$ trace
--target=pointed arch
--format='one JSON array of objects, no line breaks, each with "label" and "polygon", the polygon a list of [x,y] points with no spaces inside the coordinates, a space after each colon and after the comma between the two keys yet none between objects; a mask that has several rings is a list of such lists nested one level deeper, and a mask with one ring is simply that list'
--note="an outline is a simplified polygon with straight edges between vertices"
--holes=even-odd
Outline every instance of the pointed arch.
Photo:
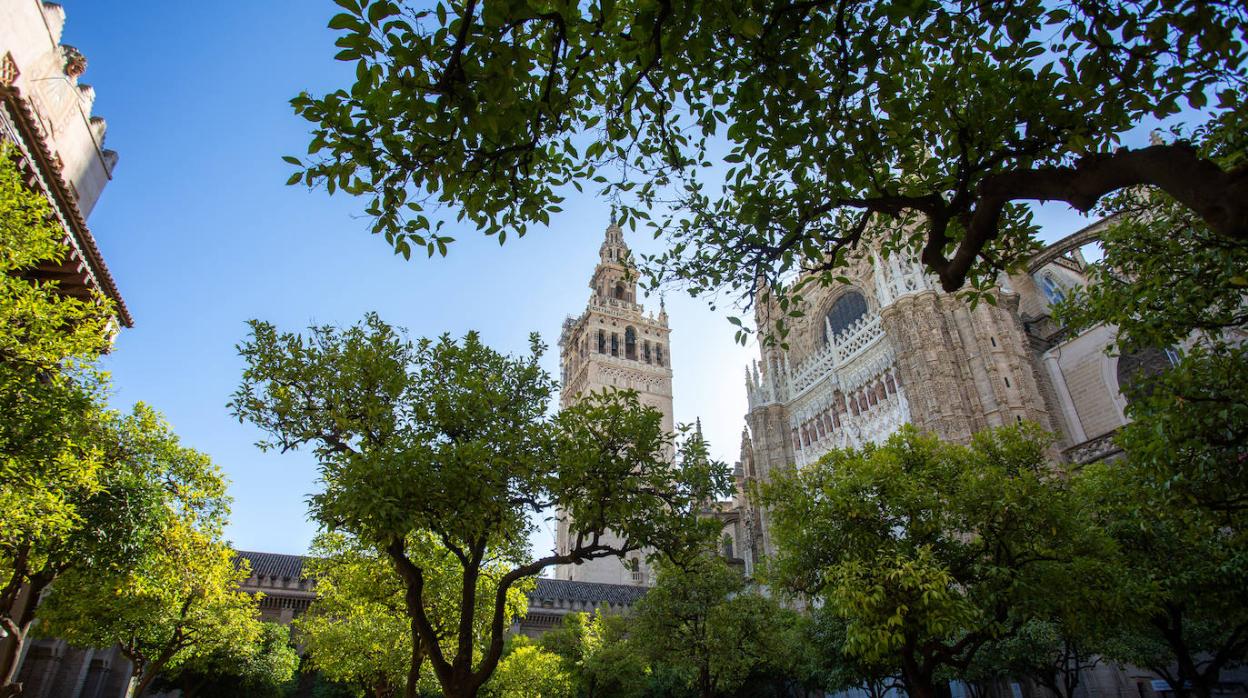
[{"label": "pointed arch", "polygon": [[868,308],[865,296],[857,290],[849,290],[841,295],[834,303],[825,316],[825,342],[829,342],[836,337],[842,334],[867,313]]}]

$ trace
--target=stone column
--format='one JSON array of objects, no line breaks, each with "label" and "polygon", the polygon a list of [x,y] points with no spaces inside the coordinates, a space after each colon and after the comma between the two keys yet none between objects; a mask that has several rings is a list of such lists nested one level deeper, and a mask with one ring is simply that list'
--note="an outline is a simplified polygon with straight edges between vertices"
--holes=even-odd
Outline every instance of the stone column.
[{"label": "stone column", "polygon": [[51,690],[57,678],[66,647],[63,642],[55,640],[32,641],[19,674],[19,680],[22,684],[24,698],[46,698],[52,695]]},{"label": "stone column", "polygon": [[953,441],[966,442],[984,425],[978,417],[984,410],[973,392],[974,379],[967,367],[966,358],[968,353],[954,323],[951,304],[959,302],[952,297],[932,291],[905,296],[880,312],[885,335],[892,341],[896,352],[898,373],[910,407],[910,421],[919,429]]},{"label": "stone column", "polygon": [[104,658],[97,657],[91,661],[83,687],[79,698],[113,698],[103,695],[104,689],[108,683],[112,673],[110,662]]},{"label": "stone column", "polygon": [[880,313],[885,332],[894,344],[900,380],[909,403],[911,422],[918,428],[948,440],[965,443],[977,432],[988,428],[1015,424],[1022,420],[1036,422],[1049,431],[1054,428],[1042,390],[1038,373],[1026,336],[1017,315],[1018,295],[1000,291],[997,306],[982,301],[973,309],[954,295],[930,291],[904,297]]}]

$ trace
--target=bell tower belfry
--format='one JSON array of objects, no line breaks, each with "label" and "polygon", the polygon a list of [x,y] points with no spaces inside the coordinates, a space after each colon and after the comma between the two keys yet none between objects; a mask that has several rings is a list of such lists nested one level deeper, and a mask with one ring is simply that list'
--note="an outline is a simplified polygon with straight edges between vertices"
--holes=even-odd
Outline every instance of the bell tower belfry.
[{"label": "bell tower belfry", "polygon": [[[578,316],[565,319],[559,343],[561,363],[561,407],[573,406],[584,394],[605,389],[630,389],[637,392],[642,403],[655,408],[663,415],[663,428],[670,433],[673,429],[672,385],[668,317],[662,303],[657,315],[647,312],[637,299],[637,275],[621,229],[612,217],[599,252],[600,259],[589,282],[591,291],[586,309]],[[631,559],[604,558],[577,565],[561,565],[556,570],[556,578],[568,580],[635,585],[653,584],[653,575],[640,554]],[[560,552],[566,552],[570,544],[568,519],[559,511],[556,544]]]}]

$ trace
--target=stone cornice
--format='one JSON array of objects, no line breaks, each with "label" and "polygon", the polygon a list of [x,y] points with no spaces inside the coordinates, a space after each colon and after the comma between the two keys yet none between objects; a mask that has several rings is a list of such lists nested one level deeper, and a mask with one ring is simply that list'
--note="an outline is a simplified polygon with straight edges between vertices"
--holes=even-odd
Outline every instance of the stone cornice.
[{"label": "stone cornice", "polygon": [[112,301],[119,321],[124,327],[133,327],[133,320],[77,203],[77,198],[65,177],[59,157],[50,149],[33,107],[16,86],[11,84],[0,84],[0,101],[17,132],[12,134],[21,153],[46,188],[46,195],[51,199],[67,229],[72,257],[82,265],[69,264],[55,273],[66,274],[80,282],[82,286],[96,290]]}]

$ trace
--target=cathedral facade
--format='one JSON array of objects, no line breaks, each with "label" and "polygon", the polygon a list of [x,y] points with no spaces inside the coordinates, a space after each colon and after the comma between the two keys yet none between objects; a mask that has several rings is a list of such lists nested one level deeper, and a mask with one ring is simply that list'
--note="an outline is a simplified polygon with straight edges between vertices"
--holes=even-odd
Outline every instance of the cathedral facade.
[{"label": "cathedral facade", "polygon": [[[737,471],[738,491],[734,505],[740,522],[727,531],[749,570],[773,549],[766,511],[753,505],[746,495],[752,482],[767,480],[774,470],[812,463],[830,450],[881,442],[906,423],[947,440],[965,443],[980,430],[1029,421],[1055,434],[1054,459],[1068,462],[1084,462],[1114,455],[1113,434],[1125,421],[1121,384],[1135,371],[1155,368],[1166,355],[1117,357],[1106,350],[1113,342],[1112,328],[1100,327],[1073,338],[1053,320],[1051,307],[1086,282],[1087,263],[1078,249],[1096,239],[1105,222],[1098,222],[1052,245],[1033,257],[1026,271],[999,277],[995,303],[981,302],[974,306],[944,290],[916,259],[867,246],[843,273],[847,282],[806,291],[805,317],[793,319],[786,348],[764,346],[746,373],[748,404]],[[774,302],[760,295],[754,311],[760,328],[780,316]]]},{"label": "cathedral facade", "polygon": [[[648,313],[637,297],[637,275],[630,262],[631,256],[620,228],[613,219],[607,229],[599,253],[599,261],[590,279],[590,293],[585,310],[578,316],[570,316],[564,322],[560,338],[561,378],[560,406],[565,409],[592,392],[615,389],[635,390],[642,404],[652,407],[661,413],[663,430],[674,431],[668,316],[661,304],[659,314]],[[566,581],[645,586],[654,582],[644,551],[636,551],[624,560],[612,557],[556,567],[555,578]],[[573,544],[570,521],[565,511],[557,513],[556,549],[565,554]],[[609,535],[608,544],[619,543],[619,539]]]}]

